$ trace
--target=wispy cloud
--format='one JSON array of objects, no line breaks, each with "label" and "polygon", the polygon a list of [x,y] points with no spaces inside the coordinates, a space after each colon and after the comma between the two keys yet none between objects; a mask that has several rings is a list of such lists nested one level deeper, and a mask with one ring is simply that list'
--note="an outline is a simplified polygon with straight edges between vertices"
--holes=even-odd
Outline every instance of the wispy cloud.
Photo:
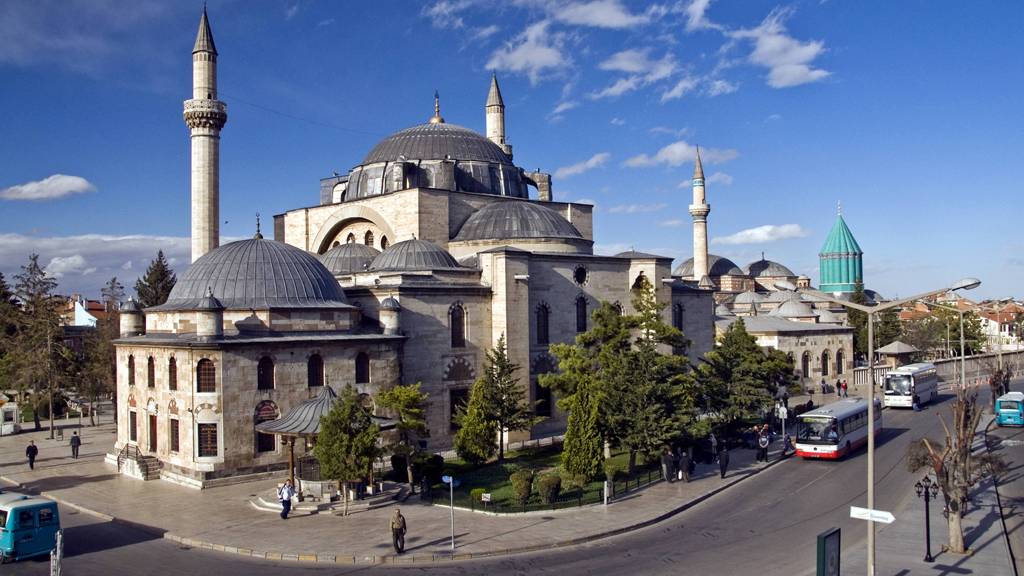
[{"label": "wispy cloud", "polygon": [[295,4],[290,6],[286,8],[285,13],[285,19],[290,20],[294,17],[300,8],[300,3]]},{"label": "wispy cloud", "polygon": [[711,240],[712,244],[734,245],[764,243],[793,238],[801,238],[810,235],[811,231],[803,228],[796,224],[787,224],[782,226],[766,225],[746,230],[724,237],[716,237]]},{"label": "wispy cloud", "polygon": [[661,60],[652,60],[648,57],[651,49],[631,49],[619,52],[599,64],[599,68],[603,70],[624,72],[631,75],[619,79],[611,86],[599,91],[589,94],[589,98],[596,99],[621,96],[622,94],[669,78],[678,70],[679,66],[672,53],[667,53]]},{"label": "wispy cloud", "polygon": [[451,1],[445,0],[436,3],[431,6],[425,6],[421,11],[422,15],[431,19],[432,25],[436,28],[444,29],[447,28],[460,28],[464,26],[464,20],[459,13],[473,6],[474,2],[470,0],[457,0]]},{"label": "wispy cloud", "polygon": [[616,117],[611,120],[611,124],[618,126],[624,125],[627,121],[620,119]]},{"label": "wispy cloud", "polygon": [[700,84],[700,78],[699,78],[688,75],[686,77],[680,80],[670,89],[663,93],[661,99],[662,103],[666,102],[670,100],[677,99],[693,91]]},{"label": "wispy cloud", "polygon": [[676,137],[681,137],[690,132],[689,127],[684,127],[679,129],[671,128],[663,126],[657,126],[650,129],[649,132],[653,134],[667,134]]},{"label": "wispy cloud", "polygon": [[485,67],[489,69],[497,69],[526,74],[534,86],[549,71],[556,73],[573,64],[572,58],[563,50],[566,34],[550,32],[550,21],[541,21],[530,26],[515,38],[494,52]]},{"label": "wispy cloud", "polygon": [[331,18],[332,19],[325,19],[318,23],[318,26],[328,26],[333,24],[336,22],[335,19]]},{"label": "wispy cloud", "polygon": [[484,40],[488,38],[496,33],[500,31],[500,27],[496,25],[491,25],[486,27],[478,29],[472,36],[471,39],[476,40]]},{"label": "wispy cloud", "polygon": [[568,110],[578,107],[579,102],[575,101],[567,101],[559,104],[552,110],[551,115],[556,115]]},{"label": "wispy cloud", "polygon": [[706,16],[706,12],[713,0],[692,0],[683,9],[687,17],[686,27],[686,31],[690,32],[705,29],[709,29],[722,30],[721,26],[711,22]]},{"label": "wispy cloud", "polygon": [[555,173],[555,178],[563,178],[574,175],[577,175],[594,168],[603,167],[610,157],[610,153],[605,152],[596,154],[589,159],[569,166],[558,168]]},{"label": "wispy cloud", "polygon": [[824,52],[824,41],[812,41],[802,42],[788,35],[784,22],[793,12],[793,8],[775,8],[758,27],[751,29],[743,29],[728,33],[732,38],[753,41],[754,49],[747,59],[752,63],[769,69],[767,85],[777,88],[785,88],[818,81],[830,75],[828,71],[814,68],[811,63]]},{"label": "wispy cloud", "polygon": [[628,28],[650,22],[651,18],[649,14],[634,15],[617,0],[596,0],[589,2],[573,2],[556,11],[553,16],[555,20],[574,25],[615,29]]},{"label": "wispy cloud", "polygon": [[666,227],[681,227],[686,226],[689,222],[685,220],[677,219],[666,221],[660,223],[659,226]]},{"label": "wispy cloud", "polygon": [[[682,140],[664,147],[652,156],[641,154],[627,159],[622,165],[629,167],[641,167],[665,164],[672,166],[676,166],[695,161],[696,157],[696,147]],[[701,149],[702,162],[713,164],[723,163],[738,157],[739,153],[733,149],[721,149]]]},{"label": "wispy cloud", "polygon": [[765,122],[773,121],[777,121],[781,119],[781,115],[777,114],[773,114],[771,115],[765,119]]},{"label": "wispy cloud", "polygon": [[732,176],[722,172],[716,172],[705,179],[705,183],[710,184],[715,183],[719,183],[727,185],[731,185],[733,182],[733,178]]},{"label": "wispy cloud", "polygon": [[659,211],[667,207],[668,203],[658,203],[660,204],[638,205],[640,204],[624,205],[620,205],[609,209],[609,213],[642,213]]},{"label": "wispy cloud", "polygon": [[10,187],[0,191],[0,198],[7,200],[18,200],[37,201],[50,200],[78,193],[83,193],[96,190],[96,187],[85,179],[77,176],[72,176],[56,174],[43,180]]},{"label": "wispy cloud", "polygon": [[714,80],[709,80],[706,88],[704,92],[707,96],[712,97],[724,94],[728,94],[736,91],[739,87],[738,83],[734,83],[721,79],[716,79]]}]

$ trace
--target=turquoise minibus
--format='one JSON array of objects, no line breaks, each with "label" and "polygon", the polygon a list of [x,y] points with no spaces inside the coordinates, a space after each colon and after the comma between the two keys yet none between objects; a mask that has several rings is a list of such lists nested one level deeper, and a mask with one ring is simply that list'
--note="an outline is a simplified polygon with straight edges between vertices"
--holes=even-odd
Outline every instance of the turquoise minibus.
[{"label": "turquoise minibus", "polygon": [[56,539],[60,526],[57,504],[49,500],[17,493],[0,491],[0,563],[27,558],[50,553],[56,546]]}]

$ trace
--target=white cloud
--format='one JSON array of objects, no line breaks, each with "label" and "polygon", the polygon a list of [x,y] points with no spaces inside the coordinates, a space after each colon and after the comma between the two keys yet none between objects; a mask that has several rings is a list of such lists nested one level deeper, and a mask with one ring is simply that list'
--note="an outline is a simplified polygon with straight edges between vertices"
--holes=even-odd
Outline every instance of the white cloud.
[{"label": "white cloud", "polygon": [[595,99],[610,97],[614,98],[622,95],[623,93],[637,89],[641,84],[641,78],[638,76],[632,76],[628,78],[622,78],[618,80],[611,86],[603,90],[588,95],[590,98]]},{"label": "white cloud", "polygon": [[31,201],[50,200],[76,193],[82,193],[96,190],[96,187],[85,179],[80,177],[56,174],[43,180],[10,187],[0,191],[0,198],[7,200],[27,200]]},{"label": "white cloud", "polygon": [[496,25],[493,25],[481,28],[474,33],[471,39],[476,40],[484,40],[488,38],[499,31],[501,29]]},{"label": "white cloud", "polygon": [[710,80],[704,92],[707,96],[711,97],[734,92],[738,89],[739,85],[735,83],[733,83],[720,79]]},{"label": "white cloud", "polygon": [[675,129],[667,127],[661,126],[657,126],[650,129],[649,132],[655,134],[662,133],[671,135],[675,137],[681,137],[689,132],[689,128],[685,127],[680,129]]},{"label": "white cloud", "polygon": [[424,6],[420,14],[430,18],[434,27],[442,29],[449,28],[460,28],[464,26],[464,22],[459,13],[464,10],[472,6],[474,2],[467,0],[461,0],[449,1],[445,0],[437,3],[432,6]]},{"label": "white cloud", "polygon": [[663,103],[670,100],[680,98],[694,89],[699,83],[701,79],[688,75],[679,81],[669,90],[665,91],[662,95],[661,100]]},{"label": "white cloud", "polygon": [[620,205],[609,209],[609,213],[641,213],[658,211],[667,207],[668,203],[658,203],[660,204],[642,205],[635,204],[631,205]]},{"label": "white cloud", "polygon": [[721,30],[721,26],[713,23],[707,18],[705,13],[713,0],[693,0],[685,6],[684,11],[687,16],[686,31],[690,32],[703,29],[712,29]]},{"label": "white cloud", "polygon": [[579,102],[575,101],[566,101],[566,102],[559,103],[551,113],[551,115],[556,115],[568,110],[578,107]]},{"label": "white cloud", "polygon": [[733,176],[720,172],[716,172],[705,179],[705,183],[710,184],[715,183],[719,183],[727,185],[731,185],[733,182]]},{"label": "white cloud", "polygon": [[767,225],[742,231],[726,237],[716,237],[711,240],[711,244],[721,244],[730,245],[764,243],[793,238],[802,238],[810,235],[811,231],[803,228],[796,224],[788,224],[780,226]]},{"label": "white cloud", "polygon": [[818,81],[830,75],[828,71],[812,68],[812,61],[824,52],[823,41],[801,42],[788,35],[784,22],[792,13],[792,8],[775,8],[759,26],[753,29],[743,29],[730,33],[731,37],[738,39],[750,39],[754,44],[754,49],[748,58],[750,62],[768,68],[768,85],[777,88],[785,88]]},{"label": "white cloud", "polygon": [[285,9],[285,17],[287,21],[293,18],[301,6],[297,3]]},{"label": "white cloud", "polygon": [[773,114],[766,118],[765,122],[772,121],[776,121],[782,119],[781,115],[777,114]]},{"label": "white cloud", "polygon": [[603,167],[606,162],[610,157],[610,153],[605,152],[596,154],[589,159],[569,166],[558,168],[554,175],[557,178],[562,178],[583,173],[588,170],[599,167]]},{"label": "white cloud", "polygon": [[554,14],[554,19],[568,24],[615,29],[626,28],[648,23],[651,18],[647,15],[633,15],[616,0],[596,0],[589,2],[576,2],[566,5]]},{"label": "white cloud", "polygon": [[562,50],[566,35],[562,33],[553,33],[549,32],[550,22],[542,21],[530,26],[513,40],[494,52],[485,67],[489,69],[499,69],[526,74],[534,86],[540,80],[547,70],[560,71],[572,64],[572,58]]},{"label": "white cloud", "polygon": [[618,126],[624,125],[627,121],[620,119],[616,117],[611,120],[611,124]]},{"label": "white cloud", "polygon": [[67,274],[78,273],[82,273],[86,265],[86,260],[79,253],[68,257],[53,257],[50,261],[44,268],[47,275],[53,278],[60,278]]},{"label": "white cloud", "polygon": [[132,269],[134,263],[130,260],[124,263],[121,267],[122,270],[128,270]]},{"label": "white cloud", "polygon": [[331,18],[332,19],[325,19],[318,23],[318,26],[328,26],[333,24],[336,22],[335,19]]},{"label": "white cloud", "polygon": [[615,54],[599,64],[599,68],[603,70],[625,72],[631,74],[625,78],[620,78],[611,86],[603,90],[589,94],[590,98],[595,99],[619,96],[628,91],[635,90],[644,86],[670,78],[679,69],[678,64],[673,54],[668,52],[661,60],[649,60],[650,49],[629,49]]},{"label": "white cloud", "polygon": [[[696,157],[696,147],[684,141],[678,141],[662,148],[653,156],[642,154],[627,159],[622,166],[637,167],[651,166],[664,163],[670,166],[676,166],[695,161]],[[735,149],[701,149],[702,163],[719,164],[736,158],[740,155]]]},{"label": "white cloud", "polygon": [[686,226],[689,222],[685,220],[677,219],[661,222],[658,226],[667,227],[681,227]]}]

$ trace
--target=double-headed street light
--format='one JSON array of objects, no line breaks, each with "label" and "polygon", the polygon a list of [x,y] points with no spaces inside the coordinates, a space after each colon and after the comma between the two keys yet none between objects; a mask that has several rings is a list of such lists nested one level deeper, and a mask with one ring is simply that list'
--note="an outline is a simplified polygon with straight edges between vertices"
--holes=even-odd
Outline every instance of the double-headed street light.
[{"label": "double-headed street light", "polygon": [[929,563],[934,562],[930,550],[930,501],[937,496],[939,489],[937,482],[933,483],[927,475],[923,479],[915,484],[915,490],[919,498],[923,496],[925,502],[926,544],[926,555],[923,561]]},{"label": "double-headed street light", "polygon": [[[808,288],[798,288],[790,282],[780,281],[773,284],[779,289],[811,294],[821,299],[864,312],[868,315],[868,340],[869,360],[868,376],[869,384],[868,407],[868,422],[873,424],[875,416],[874,397],[875,392],[874,365],[874,315],[907,303],[949,291],[973,289],[980,285],[980,280],[973,278],[967,278],[957,282],[949,287],[906,298],[872,306],[858,304],[832,297],[821,291]],[[874,433],[868,433],[868,471],[867,508],[874,510],[874,459],[875,437]],[[874,522],[868,519],[868,538],[867,542],[868,560],[868,576],[875,576],[875,535]]]}]

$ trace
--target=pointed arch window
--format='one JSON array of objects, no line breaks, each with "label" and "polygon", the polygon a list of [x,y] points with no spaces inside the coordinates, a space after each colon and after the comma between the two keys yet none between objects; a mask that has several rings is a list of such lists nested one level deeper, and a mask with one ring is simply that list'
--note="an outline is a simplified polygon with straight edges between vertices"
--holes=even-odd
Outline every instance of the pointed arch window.
[{"label": "pointed arch window", "polygon": [[155,388],[155,363],[154,358],[150,355],[147,362],[147,387],[151,388]]},{"label": "pointed arch window", "polygon": [[370,362],[367,354],[363,353],[359,353],[356,357],[355,367],[356,369],[356,384],[366,384],[370,383]]},{"label": "pointed arch window", "polygon": [[581,294],[577,297],[575,305],[576,309],[576,331],[580,333],[587,331],[587,301],[586,296]]},{"label": "pointed arch window", "polygon": [[386,236],[382,236],[380,242],[380,248],[382,251],[386,249],[389,245],[389,242]]},{"label": "pointed arch window", "polygon": [[197,393],[211,393],[216,392],[216,369],[214,363],[208,359],[202,359],[197,363],[196,371]]},{"label": "pointed arch window", "polygon": [[374,243],[374,236],[373,232],[368,230],[364,236],[364,245],[373,247]]},{"label": "pointed arch window", "polygon": [[821,360],[822,376],[828,376],[829,374],[830,353],[827,350],[822,353]]},{"label": "pointed arch window", "polygon": [[177,389],[177,372],[176,359],[173,357],[171,357],[168,362],[168,388],[173,391]]},{"label": "pointed arch window", "polygon": [[277,451],[276,435],[268,434],[255,430],[255,426],[263,422],[275,420],[279,418],[279,411],[275,403],[271,401],[263,401],[258,404],[254,410],[254,416],[255,450],[257,454]]},{"label": "pointed arch window", "polygon": [[258,362],[257,373],[258,378],[257,385],[257,390],[273,390],[275,386],[274,377],[274,363],[272,359],[264,355]]},{"label": "pointed arch window", "polygon": [[346,238],[346,243],[355,243],[356,239],[354,233],[349,233]]},{"label": "pointed arch window", "polygon": [[683,304],[678,302],[673,305],[672,312],[672,324],[676,329],[683,330],[683,326],[684,308]]},{"label": "pointed arch window", "polygon": [[318,354],[314,354],[308,359],[307,371],[308,387],[318,387],[324,385],[324,365],[322,357]]},{"label": "pointed arch window", "polygon": [[540,345],[545,345],[549,344],[549,323],[550,309],[545,303],[538,306],[536,314],[537,332],[537,343]]},{"label": "pointed arch window", "polygon": [[465,329],[465,311],[461,303],[454,304],[450,311],[451,343],[451,348],[461,348],[466,346],[465,338],[466,334]]},{"label": "pointed arch window", "polygon": [[836,365],[836,373],[837,375],[841,374],[845,372],[844,359],[844,355],[842,350],[837,350],[836,355],[835,361]]},{"label": "pointed arch window", "polygon": [[809,378],[810,376],[809,368],[810,362],[810,353],[806,351],[802,354],[801,365],[801,374],[803,378]]}]

